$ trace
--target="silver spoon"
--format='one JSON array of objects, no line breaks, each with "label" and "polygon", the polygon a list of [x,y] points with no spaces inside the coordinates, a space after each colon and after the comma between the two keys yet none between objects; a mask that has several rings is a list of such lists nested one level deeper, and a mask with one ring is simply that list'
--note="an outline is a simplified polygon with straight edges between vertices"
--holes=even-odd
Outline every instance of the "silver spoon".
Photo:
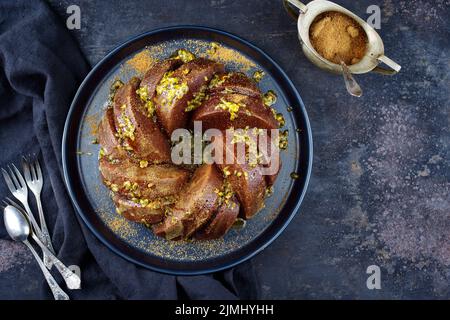
[{"label": "silver spoon", "polygon": [[353,96],[360,97],[362,96],[362,90],[352,75],[348,67],[343,60],[341,60],[341,64],[344,80],[348,93]]},{"label": "silver spoon", "polygon": [[[55,266],[65,281],[66,285],[69,289],[80,289],[81,281],[78,275],[74,273],[69,269],[49,250],[47,246],[43,244],[41,240],[35,235],[30,228],[30,234],[31,236],[41,248],[50,263]],[[24,216],[26,221],[28,222],[28,218],[27,213],[11,200],[9,200],[11,206]],[[5,202],[7,205],[9,204]]]},{"label": "silver spoon", "polygon": [[[66,284],[69,289],[79,289],[81,282],[80,278],[63,264],[42,242],[33,232],[30,227],[30,234],[32,238],[37,243],[44,253],[48,256],[49,260],[57,269],[63,278]],[[20,215],[20,213],[24,216],[24,221],[28,223],[27,217],[26,213],[20,210],[20,208],[14,206],[10,206],[13,208],[9,210],[16,210]]]},{"label": "silver spoon", "polygon": [[43,262],[28,240],[28,238],[31,232],[29,223],[26,219],[24,215],[16,208],[9,205],[4,208],[4,221],[6,229],[10,237],[14,240],[23,242],[30,250],[38,263],[51,290],[56,301],[57,300],[69,300],[68,296],[59,286],[53,277],[49,272],[45,266]]}]

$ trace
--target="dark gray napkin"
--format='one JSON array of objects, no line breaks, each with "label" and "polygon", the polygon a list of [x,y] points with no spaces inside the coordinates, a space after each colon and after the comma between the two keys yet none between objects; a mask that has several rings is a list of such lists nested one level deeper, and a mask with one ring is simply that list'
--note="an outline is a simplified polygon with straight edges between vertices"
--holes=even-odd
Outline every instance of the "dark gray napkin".
[{"label": "dark gray napkin", "polygon": [[[18,164],[22,155],[32,153],[41,154],[45,182],[42,197],[46,218],[58,257],[67,265],[79,265],[82,273],[82,290],[68,291],[71,298],[88,299],[218,299],[253,298],[257,296],[257,281],[250,262],[225,272],[213,275],[190,277],[177,277],[160,274],[138,267],[114,254],[96,239],[78,218],[74,211],[63,182],[61,159],[61,140],[66,115],[76,90],[89,69],[88,65],[76,43],[64,25],[43,1],[21,1],[0,1],[0,166],[4,167],[11,162]],[[40,289],[42,298],[52,298],[48,285],[43,281]],[[11,196],[2,180],[0,186],[0,197]],[[0,239],[8,239],[3,223],[0,223]],[[17,288],[21,285],[20,270],[17,270]],[[60,277],[53,271],[57,280],[64,286]],[[10,292],[8,297],[22,298]]]}]

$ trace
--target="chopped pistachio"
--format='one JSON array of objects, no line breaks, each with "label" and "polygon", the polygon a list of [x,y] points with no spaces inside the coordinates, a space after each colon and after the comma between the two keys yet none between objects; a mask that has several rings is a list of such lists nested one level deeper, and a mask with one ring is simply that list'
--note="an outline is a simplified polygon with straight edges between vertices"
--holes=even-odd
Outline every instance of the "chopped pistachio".
[{"label": "chopped pistachio", "polygon": [[231,73],[227,73],[229,74],[219,75],[215,74],[211,80],[209,84],[209,88],[213,88],[222,85],[225,81],[227,79],[231,76]]},{"label": "chopped pistachio", "polygon": [[189,51],[185,49],[178,49],[175,54],[174,57],[174,59],[179,59],[185,63],[191,61],[196,58],[194,54]]},{"label": "chopped pistachio", "polygon": [[210,49],[207,50],[207,53],[210,55],[214,55],[217,51],[217,49],[221,46],[216,42],[212,42],[210,45]]},{"label": "chopped pistachio", "polygon": [[288,130],[284,130],[286,131],[282,131],[279,136],[279,148],[282,150],[286,150],[288,146]]},{"label": "chopped pistachio", "polygon": [[258,70],[254,72],[252,77],[255,82],[260,82],[265,75],[265,72],[261,70]]},{"label": "chopped pistachio", "polygon": [[263,96],[263,102],[265,106],[269,107],[276,103],[277,99],[277,97],[276,93],[272,90],[268,90]]},{"label": "chopped pistachio", "polygon": [[141,192],[138,190],[133,190],[132,192],[132,196],[139,197],[141,197]]},{"label": "chopped pistachio", "polygon": [[124,189],[127,191],[131,190],[131,187],[132,185],[130,181],[125,181],[123,184]]},{"label": "chopped pistachio", "polygon": [[104,148],[102,146],[99,151],[99,157],[97,158],[102,159],[106,154],[106,152]]},{"label": "chopped pistachio", "polygon": [[218,48],[219,50],[220,45],[216,42],[211,42],[210,48],[205,52],[209,54],[209,55],[213,55],[216,54],[217,50]]},{"label": "chopped pistachio", "polygon": [[273,193],[274,191],[274,187],[272,186],[268,187],[267,186],[265,193],[266,197],[270,197]]},{"label": "chopped pistachio", "polygon": [[165,73],[163,77],[160,82],[156,88],[156,92],[160,95],[164,95],[164,99],[162,101],[163,105],[167,107],[171,106],[175,99],[179,99],[185,95],[189,90],[186,82],[181,82],[181,78],[173,77],[173,71],[168,71],[170,72]]},{"label": "chopped pistachio", "polygon": [[230,119],[231,121],[235,120],[238,116],[239,109],[245,107],[245,105],[241,103],[238,103],[227,101],[223,98],[222,99],[221,97],[220,102],[215,108],[216,110],[219,109],[225,110],[229,112],[230,114]]},{"label": "chopped pistachio", "polygon": [[154,116],[156,109],[156,107],[153,101],[152,100],[148,100],[145,104],[144,106],[147,112],[147,116],[150,118]]},{"label": "chopped pistachio", "polygon": [[239,229],[237,230],[243,229],[246,225],[246,220],[245,220],[241,218],[237,218],[233,224],[232,227],[234,229]]},{"label": "chopped pistachio", "polygon": [[136,92],[139,96],[142,101],[146,102],[148,99],[148,91],[147,86],[143,86],[139,88],[136,91]]},{"label": "chopped pistachio", "polygon": [[122,147],[126,150],[129,151],[133,151],[133,149],[127,142],[123,142],[123,143]]},{"label": "chopped pistachio", "polygon": [[133,141],[135,140],[135,135],[134,133],[136,128],[135,127],[132,123],[130,119],[125,113],[124,108],[125,110],[126,106],[125,104],[121,107],[123,111],[120,116],[119,123],[118,133],[121,138],[128,138]]},{"label": "chopped pistachio", "polygon": [[147,112],[146,115],[150,118],[152,118],[154,116],[155,110],[155,106],[154,102],[150,99],[149,100],[148,92],[148,88],[145,86],[143,86],[136,90],[136,92],[144,103],[144,107]]},{"label": "chopped pistachio", "polygon": [[285,121],[284,117],[281,113],[277,113],[275,116],[275,118],[278,123],[280,128],[284,126],[285,125]]},{"label": "chopped pistachio", "polygon": [[279,128],[283,127],[285,124],[285,120],[284,116],[280,113],[278,113],[276,109],[272,107],[270,109],[275,119],[278,123]]},{"label": "chopped pistachio", "polygon": [[205,85],[200,88],[199,92],[197,92],[191,100],[187,103],[187,107],[185,109],[186,112],[190,112],[190,111],[194,110],[199,107],[205,98],[206,96],[206,89],[207,89],[206,85]]},{"label": "chopped pistachio", "polygon": [[147,228],[151,228],[152,225],[149,223],[143,218],[140,222]]},{"label": "chopped pistachio", "polygon": [[116,159],[112,158],[111,154],[109,157],[108,155],[108,161],[112,164],[118,164],[120,162],[119,159]]},{"label": "chopped pistachio", "polygon": [[117,89],[118,89],[124,85],[124,84],[120,79],[116,79],[112,84],[110,88],[110,91],[113,92],[117,91]]},{"label": "chopped pistachio", "polygon": [[121,80],[117,79],[112,83],[112,84],[110,88],[109,99],[109,103],[112,104],[114,100],[115,95],[118,89],[124,85],[124,84]]},{"label": "chopped pistachio", "polygon": [[229,169],[227,165],[223,170],[223,173],[226,178],[228,176],[231,175],[231,171],[230,173]]},{"label": "chopped pistachio", "polygon": [[116,184],[111,184],[110,187],[111,191],[116,192],[120,191],[119,190],[118,185]]},{"label": "chopped pistachio", "polygon": [[146,160],[141,160],[139,163],[140,168],[146,168],[148,165],[148,161]]},{"label": "chopped pistachio", "polygon": [[223,185],[221,190],[217,189],[215,191],[218,195],[218,201],[219,205],[224,204],[225,204],[229,207],[232,207],[234,204],[235,203],[229,200],[234,196],[234,193],[229,182],[225,181]]}]

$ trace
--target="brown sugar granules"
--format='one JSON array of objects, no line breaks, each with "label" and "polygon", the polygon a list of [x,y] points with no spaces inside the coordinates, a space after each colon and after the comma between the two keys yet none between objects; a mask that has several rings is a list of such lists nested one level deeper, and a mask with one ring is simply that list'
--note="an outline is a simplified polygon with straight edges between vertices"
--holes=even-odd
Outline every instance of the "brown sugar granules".
[{"label": "brown sugar granules", "polygon": [[255,67],[255,63],[239,52],[235,50],[218,44],[214,42],[209,45],[211,47],[206,50],[207,57],[211,59],[219,61],[226,64],[231,62],[240,66],[241,71],[245,72],[249,70],[254,67]]},{"label": "brown sugar granules", "polygon": [[132,67],[135,71],[141,74],[145,73],[151,66],[155,61],[151,55],[149,50],[145,49],[135,55],[129,60],[127,62],[128,65]]},{"label": "brown sugar granules", "polygon": [[315,50],[324,58],[339,65],[342,59],[348,65],[354,64],[360,61],[365,54],[367,45],[367,35],[361,26],[352,18],[339,12],[330,11],[321,14],[315,18],[309,30],[310,40]]}]

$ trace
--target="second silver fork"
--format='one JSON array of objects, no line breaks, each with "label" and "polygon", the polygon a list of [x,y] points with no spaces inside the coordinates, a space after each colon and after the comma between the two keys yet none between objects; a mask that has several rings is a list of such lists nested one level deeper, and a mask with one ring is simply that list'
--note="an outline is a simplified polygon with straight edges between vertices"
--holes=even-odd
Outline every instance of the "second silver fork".
[{"label": "second silver fork", "polygon": [[[44,243],[51,253],[55,254],[50,235],[47,226],[44,215],[40,195],[42,190],[43,184],[43,180],[42,171],[39,162],[37,158],[32,162],[24,157],[22,159],[22,163],[24,174],[25,179],[28,186],[34,195],[36,200],[38,210],[40,226],[42,235],[44,239]],[[51,269],[52,261],[48,256],[44,254],[44,264]]]}]

